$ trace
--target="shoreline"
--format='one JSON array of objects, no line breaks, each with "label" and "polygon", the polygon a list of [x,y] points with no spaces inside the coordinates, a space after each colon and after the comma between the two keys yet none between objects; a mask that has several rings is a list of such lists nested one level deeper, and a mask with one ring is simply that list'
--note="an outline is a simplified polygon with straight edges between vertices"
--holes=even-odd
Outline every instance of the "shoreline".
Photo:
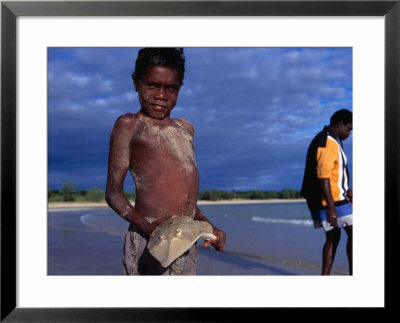
[{"label": "shoreline", "polygon": [[[239,204],[258,204],[281,203],[286,203],[305,202],[305,199],[262,199],[258,200],[242,199],[234,199],[230,200],[226,200],[210,201],[201,200],[196,203],[200,206],[203,205],[216,205]],[[71,208],[105,208],[110,206],[105,202],[97,202],[75,201],[69,202],[48,202],[48,209]],[[135,201],[130,201],[133,205]]]}]

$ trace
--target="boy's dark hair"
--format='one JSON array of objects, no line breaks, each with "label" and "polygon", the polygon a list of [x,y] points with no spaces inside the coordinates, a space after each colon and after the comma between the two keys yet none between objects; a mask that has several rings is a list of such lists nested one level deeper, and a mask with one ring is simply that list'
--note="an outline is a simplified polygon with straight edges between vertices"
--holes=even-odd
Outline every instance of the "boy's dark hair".
[{"label": "boy's dark hair", "polygon": [[341,121],[346,125],[350,123],[352,124],[352,112],[346,109],[342,109],[337,111],[331,116],[330,121],[330,125],[333,126],[337,124]]},{"label": "boy's dark hair", "polygon": [[152,67],[159,66],[168,67],[177,70],[178,72],[180,83],[182,83],[184,78],[185,68],[185,59],[183,51],[183,48],[144,48],[139,50],[135,65],[135,71],[133,76],[135,76],[136,80],[139,80],[142,75],[146,73],[147,69]]}]

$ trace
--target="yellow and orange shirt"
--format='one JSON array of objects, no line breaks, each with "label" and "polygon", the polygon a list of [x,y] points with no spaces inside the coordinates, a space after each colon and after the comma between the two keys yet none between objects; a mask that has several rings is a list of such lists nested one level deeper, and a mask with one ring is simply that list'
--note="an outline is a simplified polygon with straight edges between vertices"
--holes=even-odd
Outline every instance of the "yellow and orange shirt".
[{"label": "yellow and orange shirt", "polygon": [[319,179],[324,178],[329,178],[332,197],[336,205],[347,202],[346,194],[349,187],[349,175],[347,167],[347,159],[343,149],[341,141],[330,132],[328,127],[325,127],[313,140],[310,145],[307,154],[306,164],[302,188],[302,194],[307,200],[312,209],[320,209],[326,206],[327,204],[323,196]]}]

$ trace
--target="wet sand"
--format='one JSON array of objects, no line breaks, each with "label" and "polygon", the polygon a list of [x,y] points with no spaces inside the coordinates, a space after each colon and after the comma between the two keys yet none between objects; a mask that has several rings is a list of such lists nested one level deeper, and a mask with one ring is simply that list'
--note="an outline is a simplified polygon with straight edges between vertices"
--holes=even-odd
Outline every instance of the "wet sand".
[{"label": "wet sand", "polygon": [[[104,232],[86,231],[67,231],[52,229],[49,232],[49,252],[48,275],[100,275],[109,276],[122,275],[122,249],[123,241],[121,237],[110,235]],[[199,244],[199,252],[197,262],[197,275],[201,276],[218,275],[320,275],[320,266],[316,265],[315,267],[303,266],[280,259],[263,259],[249,256],[245,256],[227,251],[221,252],[217,252],[211,247],[205,248]]]},{"label": "wet sand", "polygon": [[[118,232],[105,232],[101,228],[84,224],[81,220],[82,214],[100,214],[111,211],[106,204],[96,203],[92,204],[86,203],[61,203],[49,210],[48,253],[48,275],[122,275],[122,257],[123,235]],[[232,237],[224,252],[216,252],[212,247],[204,248],[200,242],[199,249],[197,275],[203,276],[212,275],[320,275],[320,261],[303,262],[300,255],[298,260],[287,254],[289,250],[280,242],[275,245],[263,240],[255,239],[258,245],[272,248],[272,252],[264,253],[256,248],[249,251],[245,244],[252,242],[246,238],[247,230],[242,231],[242,227],[237,228],[236,222],[224,217],[220,218],[216,217],[213,222],[224,227]],[[270,236],[269,226],[261,226],[253,221],[245,224],[253,234],[253,238],[259,236],[259,230],[265,231],[265,236]],[[291,227],[282,226],[284,236]],[[304,227],[292,229],[303,233]],[[240,249],[236,244],[235,240],[240,240]],[[341,275],[345,274],[340,271],[332,274]],[[125,222],[120,230],[125,232]],[[215,204],[228,203],[232,201],[213,203]],[[319,242],[317,235],[314,239]],[[243,225],[243,221],[238,224]]]}]

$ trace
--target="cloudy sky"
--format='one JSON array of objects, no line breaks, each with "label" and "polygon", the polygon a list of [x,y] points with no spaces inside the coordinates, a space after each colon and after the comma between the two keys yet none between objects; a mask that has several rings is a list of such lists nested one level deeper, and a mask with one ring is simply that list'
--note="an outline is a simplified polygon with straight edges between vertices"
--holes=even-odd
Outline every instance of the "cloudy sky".
[{"label": "cloudy sky", "polygon": [[[185,48],[186,74],[177,104],[171,115],[175,118],[184,118],[195,126],[195,150],[200,176],[200,189],[244,190],[261,189],[265,190],[300,189],[301,185],[307,148],[312,138],[327,124],[333,112],[342,108],[352,109],[352,48]],[[138,48],[48,48],[48,174],[50,189],[60,189],[64,182],[73,182],[81,189],[89,189],[94,186],[104,189],[106,181],[109,135],[115,121],[122,113],[139,111],[137,95],[133,88],[131,79]],[[351,168],[352,162],[352,135],[344,144]],[[125,184],[126,191],[131,191],[135,185],[129,174]]]}]

